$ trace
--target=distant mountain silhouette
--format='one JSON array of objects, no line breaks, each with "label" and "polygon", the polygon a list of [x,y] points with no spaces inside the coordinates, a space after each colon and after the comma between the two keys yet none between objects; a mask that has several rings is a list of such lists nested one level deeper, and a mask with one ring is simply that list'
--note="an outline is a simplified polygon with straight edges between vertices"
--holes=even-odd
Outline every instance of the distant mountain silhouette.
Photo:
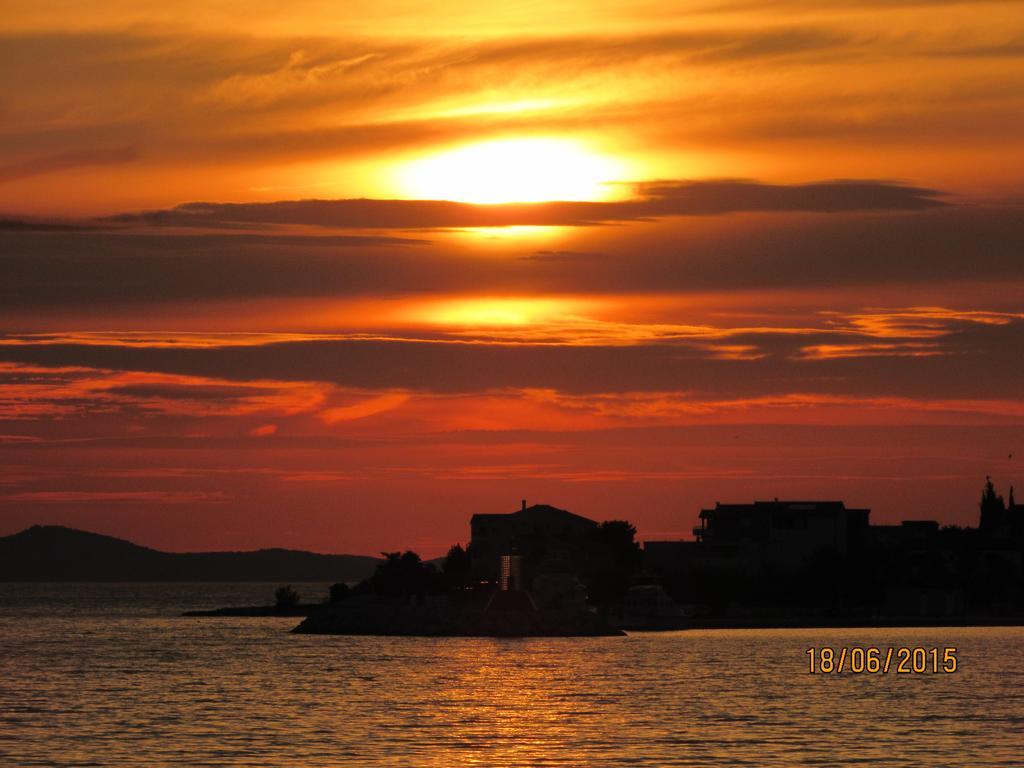
[{"label": "distant mountain silhouette", "polygon": [[168,553],[140,546],[125,540],[61,526],[36,526],[0,539],[0,581],[270,581],[274,582],[357,581],[369,576],[379,562],[377,558],[354,555],[330,555],[277,548],[243,552]]}]

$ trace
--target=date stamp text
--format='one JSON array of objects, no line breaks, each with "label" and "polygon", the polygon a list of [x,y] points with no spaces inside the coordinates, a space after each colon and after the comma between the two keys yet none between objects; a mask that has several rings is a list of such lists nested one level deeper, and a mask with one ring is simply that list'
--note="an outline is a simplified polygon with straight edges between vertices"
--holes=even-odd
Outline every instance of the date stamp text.
[{"label": "date stamp text", "polygon": [[811,647],[806,650],[809,674],[841,674],[845,673],[862,674],[952,674],[958,671],[957,647],[875,647]]}]

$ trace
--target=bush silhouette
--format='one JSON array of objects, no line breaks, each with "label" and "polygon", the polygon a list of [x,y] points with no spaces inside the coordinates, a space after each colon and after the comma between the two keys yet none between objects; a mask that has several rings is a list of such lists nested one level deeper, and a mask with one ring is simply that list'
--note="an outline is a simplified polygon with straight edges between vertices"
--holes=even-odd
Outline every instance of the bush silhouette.
[{"label": "bush silhouette", "polygon": [[343,582],[339,582],[331,585],[329,588],[329,602],[333,603],[340,602],[348,598],[351,592],[351,590],[347,584]]},{"label": "bush silhouette", "polygon": [[373,592],[378,595],[396,597],[421,596],[428,593],[442,591],[439,582],[439,575],[433,564],[423,563],[419,555],[411,551],[403,552],[383,552],[384,559],[377,567],[370,581]]},{"label": "bush silhouette", "polygon": [[447,586],[451,588],[465,586],[471,582],[471,554],[459,544],[456,544],[449,549],[442,566],[442,572]]},{"label": "bush silhouette", "polygon": [[295,608],[299,603],[300,597],[297,591],[289,585],[279,587],[275,592],[275,607],[279,609]]}]

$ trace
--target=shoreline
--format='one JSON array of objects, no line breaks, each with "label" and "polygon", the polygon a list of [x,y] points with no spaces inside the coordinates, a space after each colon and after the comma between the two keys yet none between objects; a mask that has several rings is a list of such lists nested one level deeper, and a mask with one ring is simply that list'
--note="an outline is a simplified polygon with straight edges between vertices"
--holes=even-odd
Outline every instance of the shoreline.
[{"label": "shoreline", "polygon": [[[927,617],[916,616],[868,617],[846,617],[740,618],[707,618],[640,625],[608,624],[610,636],[619,632],[636,633],[648,633],[699,630],[734,629],[910,629],[953,627],[1024,627],[1024,616],[949,616]],[[314,603],[282,608],[271,605],[255,606],[232,606],[184,611],[180,616],[195,618],[240,617],[258,617],[307,618],[331,608],[330,604]],[[448,635],[435,626],[430,632],[404,631],[393,625],[383,632],[375,631],[368,627],[344,626],[347,622],[340,622],[344,628],[334,625],[327,634],[371,635],[378,634],[398,636],[465,637],[470,629],[464,626]],[[477,636],[506,636],[482,631]],[[305,629],[301,633],[320,634]]]},{"label": "shoreline", "polygon": [[325,608],[325,604],[302,604],[282,609],[274,605],[264,606],[232,606],[209,609],[190,610],[179,614],[183,617],[306,617]]},{"label": "shoreline", "polygon": [[659,632],[719,629],[881,629],[896,628],[915,629],[919,628],[964,627],[1024,627],[1024,616],[1008,617],[950,617],[922,617],[899,616],[895,617],[873,617],[869,619],[853,617],[829,618],[757,619],[737,618],[705,619],[659,626],[624,626],[626,632]]}]

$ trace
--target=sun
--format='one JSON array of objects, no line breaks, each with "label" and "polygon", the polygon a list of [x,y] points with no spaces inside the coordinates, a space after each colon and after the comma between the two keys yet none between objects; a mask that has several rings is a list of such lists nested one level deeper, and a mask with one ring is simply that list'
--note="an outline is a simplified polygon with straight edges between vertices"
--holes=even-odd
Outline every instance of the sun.
[{"label": "sun", "polygon": [[522,138],[490,141],[470,145],[413,161],[400,171],[400,183],[406,195],[418,199],[448,200],[480,204],[523,202],[603,200],[609,197],[608,183],[622,179],[622,165],[612,158],[593,152],[582,142],[549,138]]}]

